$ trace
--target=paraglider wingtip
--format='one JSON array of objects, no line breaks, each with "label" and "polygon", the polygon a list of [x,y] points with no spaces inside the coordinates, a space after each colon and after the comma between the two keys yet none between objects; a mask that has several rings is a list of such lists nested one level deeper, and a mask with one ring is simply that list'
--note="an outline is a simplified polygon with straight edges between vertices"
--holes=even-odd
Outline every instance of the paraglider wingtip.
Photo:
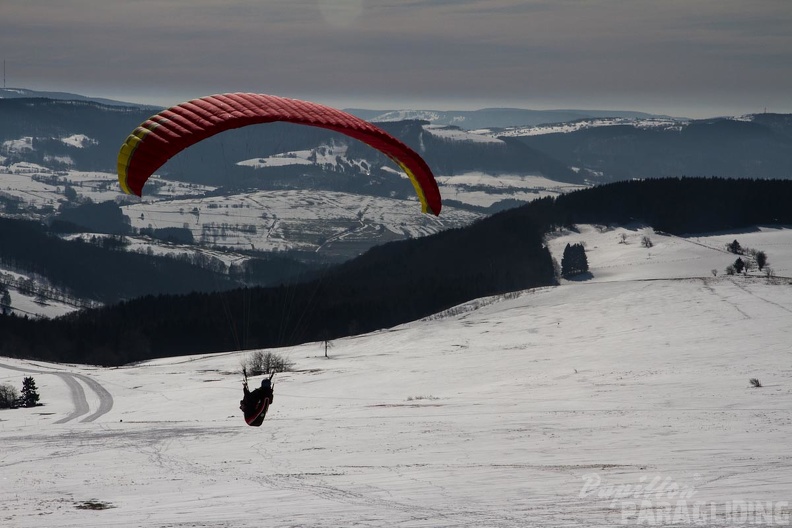
[{"label": "paraglider wingtip", "polygon": [[431,214],[435,216],[439,216],[440,212],[440,207],[437,207],[437,209],[430,207],[431,206],[426,206],[425,210],[422,212],[426,213]]}]

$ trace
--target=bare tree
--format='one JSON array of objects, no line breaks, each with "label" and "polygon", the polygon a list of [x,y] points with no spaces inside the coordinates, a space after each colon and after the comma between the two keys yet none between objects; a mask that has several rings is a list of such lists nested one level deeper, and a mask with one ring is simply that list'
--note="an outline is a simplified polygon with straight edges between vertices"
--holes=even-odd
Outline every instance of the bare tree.
[{"label": "bare tree", "polygon": [[17,403],[19,399],[19,395],[16,389],[12,385],[8,384],[2,384],[0,387],[0,408],[11,408],[16,407]]},{"label": "bare tree", "polygon": [[762,251],[757,251],[755,255],[755,257],[756,263],[760,271],[768,264],[767,257],[767,255]]},{"label": "bare tree", "polygon": [[242,362],[242,367],[247,373],[253,376],[275,372],[286,372],[292,370],[294,363],[280,355],[270,351],[264,352],[259,350],[253,352],[246,356]]}]

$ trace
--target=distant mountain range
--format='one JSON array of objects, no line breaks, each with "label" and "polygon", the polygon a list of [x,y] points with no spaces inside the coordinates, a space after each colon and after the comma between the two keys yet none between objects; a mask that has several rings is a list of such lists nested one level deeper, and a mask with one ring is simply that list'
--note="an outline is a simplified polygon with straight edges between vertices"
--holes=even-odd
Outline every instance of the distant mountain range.
[{"label": "distant mountain range", "polygon": [[[387,110],[348,108],[345,111],[369,121],[376,122],[415,120],[427,121],[434,124],[457,126],[469,130],[481,128],[498,127],[529,126],[550,123],[558,123],[590,118],[615,117],[637,119],[669,116],[659,116],[643,112],[614,110],[536,110],[512,108],[489,108],[467,111],[411,110],[407,109]],[[159,107],[63,92],[39,91],[21,88],[1,88],[0,99],[27,98],[42,98],[58,100],[87,101],[112,106],[142,107],[159,110]]]},{"label": "distant mountain range", "polygon": [[412,120],[420,120],[439,125],[452,125],[468,130],[475,130],[489,128],[503,128],[521,126],[530,126],[553,123],[560,123],[585,119],[604,118],[625,118],[629,119],[668,118],[668,116],[661,116],[635,111],[601,110],[533,110],[513,108],[491,108],[468,111],[406,110],[377,110],[357,109],[353,108],[346,111],[369,121],[376,122],[382,122]]},{"label": "distant mountain range", "polygon": [[[163,165],[146,188],[144,202],[120,194],[115,175],[118,150],[128,134],[159,108],[73,94],[3,88],[0,97],[0,215],[51,220],[61,218],[88,231],[107,224],[106,232],[118,234],[130,229],[241,251],[292,251],[334,261],[348,259],[375,245],[464,226],[484,216],[546,196],[554,196],[601,183],[629,179],[692,176],[792,179],[792,115],[770,114],[694,120],[627,111],[489,109],[461,111],[351,109],[352,113],[374,122],[419,152],[432,169],[440,185],[445,210],[437,221],[402,212],[416,209],[414,190],[397,166],[373,148],[324,129],[280,123],[246,127],[219,134],[191,147]],[[92,209],[67,210],[97,202],[114,202],[127,218],[125,225],[89,219]]]},{"label": "distant mountain range", "polygon": [[158,107],[103,98],[87,96],[65,92],[47,91],[39,91],[22,88],[0,88],[0,99],[38,98],[73,101],[92,102],[110,106],[121,106],[154,109]]},{"label": "distant mountain range", "polygon": [[551,127],[540,127],[517,129],[501,133],[514,137],[524,144],[568,166],[578,167],[596,175],[594,179],[600,182],[634,179],[689,176],[765,179],[769,178],[792,179],[792,114],[756,114],[742,117],[684,121],[656,119],[626,120],[584,120]]},{"label": "distant mountain range", "polygon": [[[0,217],[34,220],[73,245],[62,246],[43,238],[26,261],[6,256],[0,276],[12,277],[15,298],[55,296],[80,306],[81,299],[104,302],[151,293],[145,280],[133,289],[113,291],[112,280],[80,282],[85,251],[102,254],[98,261],[112,263],[118,250],[132,251],[178,292],[293,282],[328,265],[352,260],[378,246],[391,248],[393,262],[403,258],[390,242],[425,238],[444,232],[462,232],[494,214],[541,198],[577,195],[573,191],[612,181],[690,176],[792,180],[792,115],[767,114],[703,120],[682,119],[632,112],[539,111],[500,109],[461,112],[352,110],[360,116],[372,120],[420,153],[436,175],[445,206],[439,218],[421,214],[411,183],[389,159],[365,145],[324,129],[278,123],[234,129],[203,141],[168,161],[146,185],[143,200],[120,193],[115,166],[119,147],[134,128],[158,110],[154,107],[67,94],[10,89],[0,91]],[[78,276],[53,277],[40,266],[53,260],[50,254],[76,255],[58,270],[77,270]],[[0,244],[6,255],[25,249],[26,236],[14,241],[6,237]],[[179,266],[164,265],[157,258],[179,259]],[[457,265],[444,260],[438,276]],[[118,269],[116,264],[103,264],[101,268]],[[203,272],[219,278],[205,281]],[[476,269],[465,271],[475,278]]]}]

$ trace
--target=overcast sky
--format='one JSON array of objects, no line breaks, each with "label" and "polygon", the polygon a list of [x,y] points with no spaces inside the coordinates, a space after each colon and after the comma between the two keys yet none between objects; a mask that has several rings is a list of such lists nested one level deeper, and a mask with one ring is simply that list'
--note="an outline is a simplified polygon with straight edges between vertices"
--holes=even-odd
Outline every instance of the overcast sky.
[{"label": "overcast sky", "polygon": [[7,87],[65,91],[165,106],[212,93],[247,91],[307,99],[339,107],[466,109],[486,107],[628,109],[694,117],[762,112],[792,112],[792,0],[164,0],[0,0],[0,58],[5,59]]}]

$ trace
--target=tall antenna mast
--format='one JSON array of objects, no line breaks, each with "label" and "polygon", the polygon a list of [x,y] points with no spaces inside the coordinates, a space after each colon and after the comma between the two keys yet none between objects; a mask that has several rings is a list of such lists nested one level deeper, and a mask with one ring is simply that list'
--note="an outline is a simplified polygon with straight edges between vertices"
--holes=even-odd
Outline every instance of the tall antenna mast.
[{"label": "tall antenna mast", "polygon": [[3,87],[5,90],[6,86],[6,61],[4,58],[3,63]]}]

